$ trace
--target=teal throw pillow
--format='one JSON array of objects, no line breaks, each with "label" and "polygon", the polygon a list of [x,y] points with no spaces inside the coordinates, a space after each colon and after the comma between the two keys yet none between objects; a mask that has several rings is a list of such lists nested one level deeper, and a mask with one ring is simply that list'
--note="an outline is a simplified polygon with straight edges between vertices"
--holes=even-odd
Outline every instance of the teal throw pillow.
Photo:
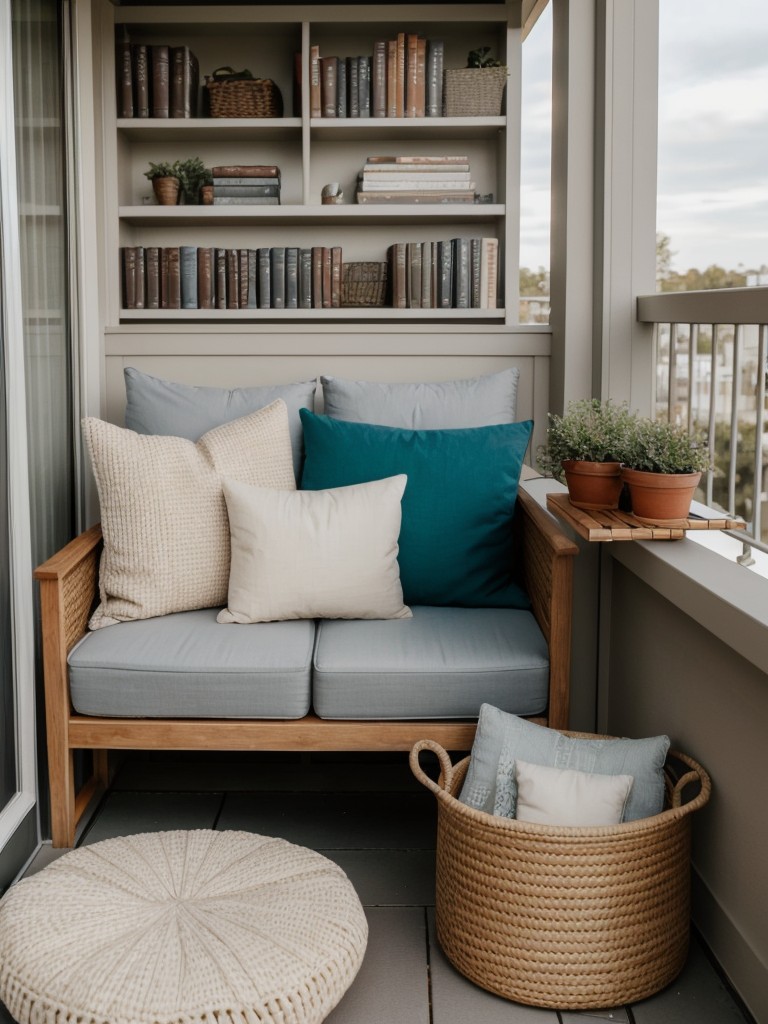
[{"label": "teal throw pillow", "polygon": [[405,429],[337,420],[302,409],[300,413],[304,429],[305,463],[300,487],[309,491],[369,482],[404,473],[409,477],[402,502],[402,521],[398,557],[405,602],[418,605],[529,608],[529,601],[523,590],[513,582],[512,522],[520,472],[532,429],[532,421],[470,428],[438,430]]},{"label": "teal throw pillow", "polygon": [[638,739],[598,737],[571,737],[503,711],[489,704],[482,704],[469,766],[459,799],[468,806],[505,817],[516,817],[515,761],[521,760],[532,764],[613,776],[630,775],[633,781],[622,820],[629,821],[653,816],[663,811],[665,790],[663,769],[670,743],[666,735]]}]

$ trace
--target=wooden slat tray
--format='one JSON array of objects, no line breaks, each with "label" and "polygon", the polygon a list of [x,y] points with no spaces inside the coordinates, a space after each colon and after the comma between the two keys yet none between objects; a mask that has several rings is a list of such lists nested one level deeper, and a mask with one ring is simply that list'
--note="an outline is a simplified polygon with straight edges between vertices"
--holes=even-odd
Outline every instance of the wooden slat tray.
[{"label": "wooden slat tray", "polygon": [[574,507],[565,493],[549,493],[547,497],[547,505],[550,511],[570,525],[580,536],[589,541],[601,542],[639,540],[674,540],[683,538],[687,530],[724,530],[745,529],[746,523],[725,517],[714,519],[695,516],[670,523],[652,524],[638,520],[634,515],[617,510],[606,511],[586,510]]}]

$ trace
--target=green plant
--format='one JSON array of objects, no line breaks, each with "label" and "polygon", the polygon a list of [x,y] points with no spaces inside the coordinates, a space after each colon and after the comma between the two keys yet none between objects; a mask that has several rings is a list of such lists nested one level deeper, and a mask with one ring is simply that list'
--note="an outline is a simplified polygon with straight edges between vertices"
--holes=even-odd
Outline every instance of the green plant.
[{"label": "green plant", "polygon": [[157,178],[166,177],[179,177],[179,161],[173,163],[166,161],[157,163],[150,162],[148,171],[143,173],[151,181]]},{"label": "green plant", "polygon": [[562,462],[570,460],[594,462],[624,462],[627,451],[632,447],[638,419],[625,404],[616,405],[609,401],[602,403],[596,399],[586,399],[570,403],[564,415],[549,414],[546,444],[539,447],[537,454],[537,463],[542,472],[559,480],[563,479]]},{"label": "green plant", "polygon": [[489,56],[491,47],[485,46],[469,52],[467,59],[467,68],[477,68],[500,67],[504,66],[500,60]]},{"label": "green plant", "polygon": [[179,161],[175,164],[185,202],[189,204],[197,204],[199,200],[199,190],[202,185],[213,183],[210,169],[206,168],[202,160],[198,156]]},{"label": "green plant", "polygon": [[644,418],[637,421],[633,434],[625,450],[623,460],[628,468],[656,473],[675,474],[706,472],[713,467],[706,439],[701,432],[689,433],[686,428],[666,421]]}]

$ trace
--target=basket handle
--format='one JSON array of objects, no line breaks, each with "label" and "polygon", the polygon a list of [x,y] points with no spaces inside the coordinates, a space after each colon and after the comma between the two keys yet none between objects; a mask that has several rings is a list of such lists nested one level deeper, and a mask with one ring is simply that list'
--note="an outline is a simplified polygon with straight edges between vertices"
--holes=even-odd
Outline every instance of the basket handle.
[{"label": "basket handle", "polygon": [[[418,740],[410,752],[409,761],[412,772],[417,780],[436,795],[444,791],[448,791],[452,781],[454,769],[449,756],[445,749],[436,741],[429,739]],[[419,761],[420,752],[425,749],[431,751],[437,756],[441,770],[441,776],[436,784],[423,770]]]},{"label": "basket handle", "polygon": [[711,780],[705,770],[695,761],[684,753],[670,749],[669,754],[690,769],[679,777],[671,788],[670,797],[670,804],[672,808],[679,808],[683,805],[682,798],[685,787],[691,783],[698,782],[700,787],[699,792],[694,798],[685,805],[688,810],[694,810],[702,806],[708,801],[711,791]]}]

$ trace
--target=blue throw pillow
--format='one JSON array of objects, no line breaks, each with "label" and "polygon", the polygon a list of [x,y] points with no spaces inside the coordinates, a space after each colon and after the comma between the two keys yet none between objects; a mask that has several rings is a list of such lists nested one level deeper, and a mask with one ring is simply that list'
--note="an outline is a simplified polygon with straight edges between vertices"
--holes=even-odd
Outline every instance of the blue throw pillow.
[{"label": "blue throw pillow", "polygon": [[471,428],[439,430],[413,430],[337,420],[302,409],[300,413],[304,429],[305,459],[301,488],[315,490],[368,482],[403,473],[409,477],[402,502],[402,525],[399,542],[399,562],[405,602],[418,605],[455,605],[469,607],[530,607],[524,591],[513,582],[512,521],[523,459],[532,431],[532,421]]}]

